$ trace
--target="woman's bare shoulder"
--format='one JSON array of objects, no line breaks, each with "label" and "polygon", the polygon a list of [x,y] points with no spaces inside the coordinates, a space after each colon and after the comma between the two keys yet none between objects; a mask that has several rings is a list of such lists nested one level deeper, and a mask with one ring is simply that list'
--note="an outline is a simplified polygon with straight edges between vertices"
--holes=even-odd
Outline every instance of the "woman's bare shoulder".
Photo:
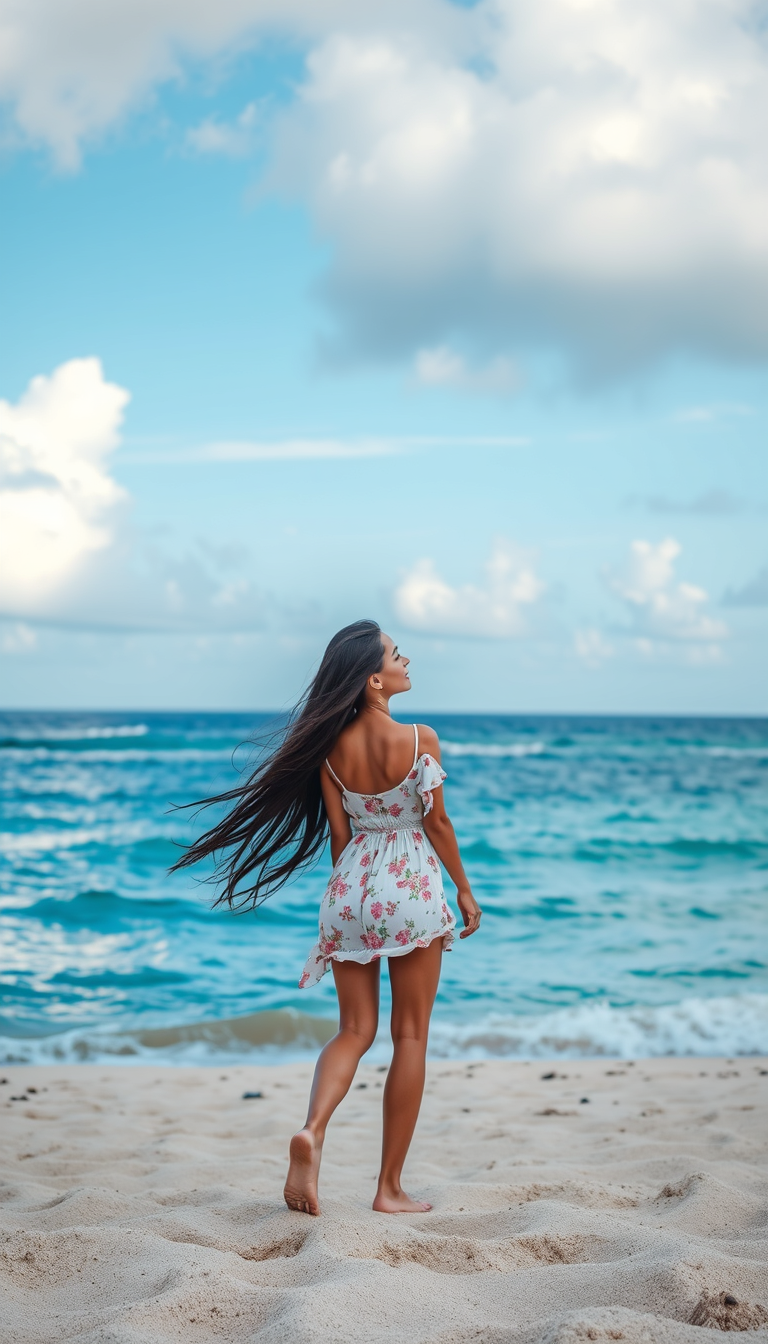
[{"label": "woman's bare shoulder", "polygon": [[417,724],[419,739],[419,748],[420,754],[426,752],[439,757],[440,747],[438,735],[434,729],[428,725],[422,724]]}]

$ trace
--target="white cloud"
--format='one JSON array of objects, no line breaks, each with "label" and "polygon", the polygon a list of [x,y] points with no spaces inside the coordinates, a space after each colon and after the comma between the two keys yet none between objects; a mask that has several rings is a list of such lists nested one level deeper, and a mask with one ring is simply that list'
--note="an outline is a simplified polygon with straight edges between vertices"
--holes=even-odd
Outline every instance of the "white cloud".
[{"label": "white cloud", "polygon": [[633,496],[626,501],[629,505],[642,505],[651,512],[662,514],[688,514],[696,516],[727,517],[743,512],[745,508],[745,502],[723,487],[713,487],[691,500],[680,500],[661,495]]},{"label": "white cloud", "polygon": [[682,548],[672,537],[655,544],[644,540],[636,540],[631,544],[629,561],[623,572],[612,576],[609,581],[612,591],[623,603],[641,651],[649,652],[656,641],[716,645],[729,634],[726,625],[708,614],[709,597],[704,589],[675,577],[674,566]]},{"label": "white cloud", "polygon": [[214,117],[206,119],[198,125],[188,130],[186,139],[189,147],[201,154],[216,154],[234,158],[246,156],[253,147],[258,117],[256,103],[251,102],[243,110],[233,123],[223,122]]},{"label": "white cloud", "polygon": [[29,626],[22,622],[18,622],[4,627],[0,635],[0,651],[7,655],[18,655],[31,652],[36,648],[38,642],[36,632]]},{"label": "white cloud", "polygon": [[34,377],[16,405],[0,400],[0,601],[5,611],[31,611],[67,584],[88,558],[111,543],[115,507],[124,495],[107,471],[108,460],[118,441],[118,431],[129,396],[125,389],[105,381],[99,360],[93,358],[68,361],[49,376]]},{"label": "white cloud", "polygon": [[753,414],[753,407],[742,403],[717,403],[710,405],[701,405],[688,407],[678,411],[673,418],[675,422],[682,423],[702,424],[733,417],[744,417]]},{"label": "white cloud", "polygon": [[453,586],[440,576],[432,560],[422,558],[402,580],[392,596],[396,615],[407,628],[428,634],[500,639],[521,636],[525,631],[524,610],[537,602],[543,593],[544,585],[536,574],[529,558],[506,541],[498,540],[487,563],[485,583],[478,585],[470,583]]},{"label": "white cloud", "polygon": [[734,607],[768,607],[768,565],[765,565],[748,581],[739,588],[728,587],[722,600],[724,605]]},{"label": "white cloud", "polygon": [[335,257],[323,291],[340,320],[336,353],[393,356],[443,345],[448,332],[481,349],[506,349],[522,340],[564,352],[590,376],[620,373],[672,350],[753,357],[768,349],[768,235],[762,225],[768,205],[768,178],[760,128],[768,119],[766,52],[749,0],[673,0],[643,7],[629,0],[487,0],[471,8],[460,46],[449,52],[414,33],[379,23],[367,34],[334,33],[312,51],[298,101],[285,115],[274,162],[274,182],[308,201]]},{"label": "white cloud", "polygon": [[130,399],[127,390],[106,381],[98,358],[68,360],[49,375],[36,376],[16,404],[0,400],[0,616],[22,619],[4,635],[3,646],[7,652],[29,649],[28,621],[117,629],[254,629],[264,622],[264,600],[242,572],[243,557],[206,541],[179,557],[135,537],[128,520],[129,496],[110,475],[110,459],[117,447],[124,408]]},{"label": "white cloud", "polygon": [[141,462],[164,463],[183,465],[192,463],[221,462],[320,460],[367,458],[394,455],[435,448],[466,447],[475,449],[524,447],[532,443],[529,437],[517,435],[401,435],[352,438],[303,438],[279,440],[227,440],[189,448],[132,452],[123,458],[133,464]]},{"label": "white cloud", "polygon": [[[486,0],[467,8],[437,0],[225,0],[155,0],[152,5],[116,0],[4,0],[0,87],[20,141],[49,145],[61,167],[76,168],[85,142],[114,125],[192,62],[215,62],[276,32],[309,47],[307,75],[291,106],[278,117],[270,183],[308,203],[333,257],[323,292],[340,325],[328,354],[408,358],[450,347],[449,341],[484,353],[533,344],[562,353],[587,377],[616,375],[673,351],[752,359],[768,350],[768,235],[764,227],[768,182],[761,127],[768,121],[766,49],[754,0],[673,0],[646,6],[623,0]],[[202,152],[236,152],[244,130],[212,117],[190,133]]]},{"label": "white cloud", "polygon": [[615,651],[613,647],[597,628],[584,628],[576,631],[574,635],[574,649],[578,658],[587,666],[595,668],[614,655]]},{"label": "white cloud", "polygon": [[506,395],[518,390],[521,381],[519,371],[514,361],[504,356],[498,356],[485,366],[477,368],[470,367],[461,355],[444,345],[435,348],[419,350],[416,357],[415,368],[417,381],[425,386],[452,387],[461,391]]},{"label": "white cloud", "polygon": [[[265,36],[281,33],[308,43],[338,26],[376,20],[378,5],[362,0],[214,0],[152,0],[151,4],[122,0],[2,0],[0,54],[0,98],[11,106],[15,136],[23,142],[49,147],[59,167],[71,171],[79,166],[84,146],[150,100],[155,89],[168,81],[180,80],[189,62],[212,62],[258,45]],[[389,0],[389,17],[396,25],[405,14],[413,24],[423,12],[434,15],[446,7],[433,0]]]}]

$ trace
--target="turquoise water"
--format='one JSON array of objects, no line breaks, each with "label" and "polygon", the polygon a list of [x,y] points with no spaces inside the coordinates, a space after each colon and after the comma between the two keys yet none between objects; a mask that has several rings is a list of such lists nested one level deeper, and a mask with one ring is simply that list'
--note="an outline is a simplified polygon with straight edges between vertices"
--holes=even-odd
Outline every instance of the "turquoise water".
[{"label": "turquoise water", "polygon": [[[428,716],[443,742],[447,802],[478,899],[485,910],[482,932],[446,956],[431,1045],[435,1054],[550,1056],[560,1054],[747,1053],[765,1049],[768,1021],[766,924],[768,720],[478,716]],[[1,879],[0,888],[0,1056],[7,1061],[57,1058],[210,1060],[257,1052],[270,1058],[301,1055],[327,1036],[335,1005],[331,976],[311,991],[298,991],[297,979],[316,933],[316,912],[329,861],[272,899],[254,916],[209,910],[210,890],[190,872],[169,876],[167,869],[194,825],[171,807],[229,786],[253,749],[239,745],[267,722],[254,714],[0,714]]]}]

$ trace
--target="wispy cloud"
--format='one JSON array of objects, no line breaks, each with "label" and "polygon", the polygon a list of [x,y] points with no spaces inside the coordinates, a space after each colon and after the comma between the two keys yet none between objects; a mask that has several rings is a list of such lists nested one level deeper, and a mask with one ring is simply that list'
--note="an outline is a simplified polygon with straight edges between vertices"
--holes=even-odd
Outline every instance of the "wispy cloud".
[{"label": "wispy cloud", "polygon": [[259,122],[258,108],[256,102],[250,102],[233,122],[226,122],[213,117],[204,120],[196,126],[188,129],[186,136],[186,144],[197,153],[237,158],[247,156],[254,147],[255,135]]},{"label": "wispy cloud", "polygon": [[576,629],[573,640],[574,650],[577,656],[587,667],[594,668],[600,667],[606,660],[613,657],[616,649],[608,641],[599,629],[592,627]]},{"label": "wispy cloud", "polygon": [[673,418],[676,423],[705,424],[724,419],[747,416],[753,414],[753,407],[742,403],[714,403],[683,408],[676,412]]},{"label": "wispy cloud", "polygon": [[489,394],[507,397],[521,389],[521,375],[517,364],[507,356],[499,356],[482,366],[473,366],[460,354],[446,346],[440,346],[432,349],[423,349],[418,352],[415,361],[416,381],[427,387],[447,387],[464,392]]},{"label": "wispy cloud", "polygon": [[744,501],[725,488],[712,488],[693,499],[686,501],[657,494],[641,496],[632,496],[625,501],[628,506],[640,506],[652,513],[665,515],[682,514],[717,517],[732,516],[743,512],[747,507]]},{"label": "wispy cloud", "polygon": [[739,588],[728,587],[723,597],[723,605],[731,607],[761,607],[768,606],[768,565],[762,567],[754,577]]},{"label": "wispy cloud", "polygon": [[179,464],[218,462],[279,461],[369,458],[402,454],[423,450],[447,448],[508,449],[528,446],[532,441],[529,437],[518,435],[474,436],[441,435],[416,435],[412,436],[371,436],[343,438],[307,437],[267,440],[225,440],[188,448],[130,451],[121,455],[124,462]]}]

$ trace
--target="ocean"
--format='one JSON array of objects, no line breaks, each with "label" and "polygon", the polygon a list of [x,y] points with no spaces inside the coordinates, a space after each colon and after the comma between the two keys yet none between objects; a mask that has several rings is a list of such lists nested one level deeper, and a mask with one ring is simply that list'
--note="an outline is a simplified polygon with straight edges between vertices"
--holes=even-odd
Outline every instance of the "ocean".
[{"label": "ocean", "polygon": [[[484,917],[481,932],[446,955],[430,1043],[432,1056],[539,1057],[748,1054],[766,1050],[768,1015],[766,919],[768,719],[477,715],[424,715],[441,736],[448,807]],[[168,868],[200,823],[174,808],[232,785],[255,751],[247,742],[273,721],[257,713],[12,713],[0,714],[0,1058],[7,1063],[69,1061],[201,1063],[304,1058],[333,1032],[335,998],[330,974],[313,990],[299,991],[297,980],[315,936],[319,896],[330,868],[329,856],[254,913],[213,912],[205,873],[168,874]],[[383,974],[382,1027],[373,1056],[387,1058],[387,987]]]}]

